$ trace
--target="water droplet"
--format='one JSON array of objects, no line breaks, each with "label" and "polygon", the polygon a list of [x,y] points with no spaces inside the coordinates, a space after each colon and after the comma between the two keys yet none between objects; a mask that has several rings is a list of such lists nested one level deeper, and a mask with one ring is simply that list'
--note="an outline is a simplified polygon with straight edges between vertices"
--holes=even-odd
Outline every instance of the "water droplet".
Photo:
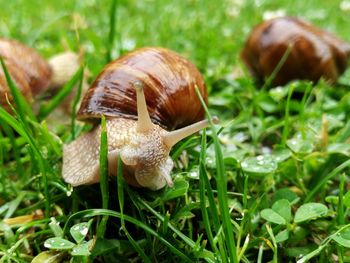
[{"label": "water droplet", "polygon": [[51,248],[53,246],[47,242],[45,242],[44,245],[44,247],[49,248]]},{"label": "water droplet", "polygon": [[195,171],[190,172],[188,173],[188,177],[195,179],[198,179],[199,178],[199,174]]},{"label": "water droplet", "polygon": [[83,227],[80,231],[81,235],[85,236],[88,232],[88,228],[87,227]]},{"label": "water droplet", "polygon": [[66,192],[67,197],[70,197],[72,195],[73,189],[74,188],[70,189],[70,190]]},{"label": "water droplet", "polygon": [[260,161],[264,159],[264,156],[260,155],[258,157],[257,155],[257,160]]},{"label": "water droplet", "polygon": [[74,229],[75,231],[79,230],[79,226],[75,226]]},{"label": "water droplet", "polygon": [[265,163],[265,162],[261,160],[262,161],[258,161],[259,166],[260,165],[264,165]]},{"label": "water droplet", "polygon": [[65,244],[66,243],[62,242],[61,241],[60,246],[64,246]]}]

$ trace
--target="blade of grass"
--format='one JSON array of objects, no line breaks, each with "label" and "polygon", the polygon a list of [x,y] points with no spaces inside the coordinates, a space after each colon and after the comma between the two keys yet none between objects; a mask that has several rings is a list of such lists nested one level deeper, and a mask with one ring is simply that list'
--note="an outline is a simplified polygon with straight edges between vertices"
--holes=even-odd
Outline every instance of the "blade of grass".
[{"label": "blade of grass", "polygon": [[301,103],[301,105],[299,113],[299,117],[301,126],[301,130],[302,138],[304,139],[306,138],[305,125],[306,120],[305,117],[305,111],[307,103],[309,100],[311,96],[311,91],[313,87],[312,83],[308,83],[303,95]]},{"label": "blade of grass", "polygon": [[76,73],[73,76],[55,96],[49,101],[43,105],[41,107],[39,111],[39,119],[43,119],[47,117],[57,106],[61,104],[61,103],[69,94],[73,89],[77,83],[77,82],[83,78],[83,67],[80,67]]},{"label": "blade of grass", "polygon": [[[4,138],[3,133],[1,127],[0,128],[0,180],[2,184],[2,185],[6,185],[5,184],[6,173],[4,165],[5,147],[6,142],[4,142]],[[6,191],[4,191],[4,194],[7,195]],[[7,199],[7,196],[5,196],[5,199]]]},{"label": "blade of grass", "polygon": [[[104,209],[108,209],[109,192],[108,185],[108,142],[106,124],[106,120],[104,116],[102,116],[101,121],[101,127],[100,150],[100,186],[102,198],[102,208]],[[97,238],[103,238],[105,234],[107,221],[108,221],[108,216],[103,216],[97,230]]]},{"label": "blade of grass", "polygon": [[[142,222],[134,218],[127,215],[124,215],[124,220],[128,221],[136,226],[141,228],[145,231],[154,236],[167,246],[172,252],[181,258],[186,262],[193,262],[192,260],[175,247],[155,231],[151,228]],[[66,233],[69,225],[70,225],[73,220],[80,218],[88,218],[98,216],[109,216],[118,218],[122,218],[121,217],[120,213],[111,210],[103,209],[87,209],[89,210],[80,211],[70,216],[67,220],[63,229],[63,232]]]},{"label": "blade of grass", "polygon": [[218,188],[218,196],[219,206],[222,223],[223,230],[227,244],[226,246],[229,254],[230,261],[235,263],[238,262],[237,259],[236,247],[234,239],[234,233],[232,225],[228,207],[227,188],[227,178],[224,164],[222,151],[212,119],[212,117],[197,87],[196,86],[196,91],[199,98],[202,104],[208,117],[212,134],[214,144],[216,161],[216,180]]},{"label": "blade of grass", "polygon": [[128,231],[125,225],[124,212],[124,179],[123,174],[122,163],[121,158],[118,158],[117,165],[117,176],[118,194],[118,198],[120,209],[120,211],[121,227],[128,239],[131,244],[135,250],[139,254],[143,261],[143,262],[152,263],[151,259],[147,256],[143,250],[133,238]]},{"label": "blade of grass", "polygon": [[52,25],[58,22],[59,22],[59,20],[63,19],[71,15],[71,13],[69,12],[62,12],[52,17],[49,18],[51,19],[45,20],[45,23],[41,23],[40,27],[33,31],[31,32],[33,33],[29,34],[29,38],[28,45],[30,46],[34,46],[34,44],[36,41],[40,36],[44,32]]},{"label": "blade of grass", "polygon": [[9,201],[9,206],[7,212],[4,217],[4,219],[10,218],[15,212],[20,204],[23,200],[26,195],[26,193],[24,192],[20,192],[18,196],[13,200],[10,203]]},{"label": "blade of grass", "polygon": [[172,159],[175,160],[179,158],[179,157],[187,147],[191,147],[192,144],[197,145],[197,139],[194,137],[192,137],[188,139],[178,147],[172,151],[171,156]]},{"label": "blade of grass", "polygon": [[110,9],[109,30],[110,28],[109,32],[107,44],[107,48],[106,61],[107,63],[111,61],[112,57],[112,50],[114,42],[114,37],[116,33],[115,31],[116,25],[116,15],[118,6],[117,3],[118,3],[117,0],[112,0],[112,1]]},{"label": "blade of grass", "polygon": [[81,97],[82,92],[82,88],[84,80],[84,67],[82,67],[82,69],[79,80],[79,83],[76,96],[75,97],[72,105],[71,124],[71,134],[73,141],[76,137],[76,117],[77,107]]},{"label": "blade of grass", "polygon": [[270,225],[268,224],[267,223],[266,228],[268,233],[271,239],[273,247],[273,258],[272,262],[274,263],[278,263],[278,248],[276,240],[272,229]]},{"label": "blade of grass", "polygon": [[203,220],[204,225],[209,242],[216,255],[219,256],[221,252],[221,261],[223,261],[222,258],[227,258],[227,257],[224,252],[226,251],[220,251],[219,251],[214,241],[213,234],[211,230],[211,227],[207,209],[206,205],[207,203],[207,198],[205,194],[206,190],[206,185],[204,177],[208,178],[208,176],[205,168],[206,148],[206,130],[204,129],[202,134],[201,147],[200,159],[199,170],[199,185],[200,191],[201,209]]},{"label": "blade of grass", "polygon": [[[345,224],[344,205],[343,199],[344,195],[345,177],[345,174],[342,174],[340,178],[339,190],[338,199],[337,219],[337,221],[339,225],[343,225]],[[344,262],[344,247],[342,246],[337,245],[337,252],[339,260],[340,263]]]},{"label": "blade of grass", "polygon": [[289,116],[290,110],[290,103],[291,99],[295,86],[294,84],[291,84],[289,87],[288,93],[285,110],[284,125],[284,126],[282,134],[281,144],[285,147],[286,147],[286,143],[290,130],[290,114]]},{"label": "blade of grass", "polygon": [[46,121],[43,121],[40,126],[40,129],[42,133],[45,140],[57,156],[61,156],[62,154],[61,146],[61,142],[59,138],[54,134],[50,132],[47,126]]},{"label": "blade of grass", "polygon": [[19,90],[19,89],[14,82],[11,77],[9,73],[2,57],[0,57],[0,61],[4,72],[7,83],[8,86],[13,97],[13,99],[19,115],[24,122],[26,122],[26,116],[33,120],[37,120],[36,119],[32,110],[30,106],[27,102],[26,100]]},{"label": "blade of grass", "polygon": [[[127,184],[124,184],[124,186],[131,200],[139,215],[142,222],[146,222],[148,220],[146,216],[143,212],[139,205],[133,192]],[[155,243],[153,242],[152,241],[151,236],[147,231],[146,234],[147,242],[149,242],[149,244]],[[154,258],[156,257],[156,249],[151,249],[150,254],[151,252],[151,257]]]},{"label": "blade of grass", "polygon": [[10,144],[12,145],[12,148],[16,163],[16,172],[19,177],[21,177],[25,175],[24,169],[22,163],[20,159],[20,152],[19,148],[15,139],[15,135],[14,135],[13,131],[7,124],[3,123],[2,126],[3,129],[7,136],[10,140]]},{"label": "blade of grass", "polygon": [[269,77],[268,77],[263,86],[261,89],[262,90],[264,90],[270,86],[272,82],[275,78],[282,67],[288,58],[292,49],[293,45],[291,44],[289,44],[288,47],[284,53],[282,57]]},{"label": "blade of grass", "polygon": [[344,197],[345,176],[343,173],[340,177],[339,192],[338,197],[339,201],[338,202],[337,219],[339,225],[343,225],[345,224],[344,207],[343,197]]},{"label": "blade of grass", "polygon": [[341,172],[341,171],[350,166],[350,160],[345,161],[345,162],[338,166],[330,173],[321,180],[318,183],[308,194],[306,197],[304,202],[306,203],[310,201],[319,191],[327,182]]}]

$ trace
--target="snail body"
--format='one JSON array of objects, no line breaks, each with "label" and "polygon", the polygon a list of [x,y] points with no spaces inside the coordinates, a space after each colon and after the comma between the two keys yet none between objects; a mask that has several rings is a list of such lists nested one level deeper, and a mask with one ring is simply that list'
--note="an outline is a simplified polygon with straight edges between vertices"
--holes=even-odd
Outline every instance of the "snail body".
[{"label": "snail body", "polygon": [[[35,50],[15,40],[0,38],[0,57],[2,57],[12,79],[20,91],[29,103],[33,103],[33,98],[38,95],[43,93],[49,89],[60,87],[64,85],[73,75],[77,70],[80,64],[78,55],[72,52],[65,52],[57,55],[48,61],[47,61]],[[4,73],[0,66],[0,105],[8,109],[7,99],[12,103],[12,97],[9,91]]]},{"label": "snail body", "polygon": [[[256,26],[250,34],[241,53],[241,57],[247,66],[251,74],[261,83],[274,72],[279,63],[283,63],[272,81],[272,85],[283,85],[294,79],[310,80],[316,82],[322,77],[330,83],[334,83],[341,74],[345,71],[350,53],[350,45],[334,36],[330,33],[316,27],[300,19],[292,17],[281,17],[268,20]],[[285,62],[281,61],[285,55]]]},{"label": "snail body", "polygon": [[[96,122],[102,115],[106,116],[108,143],[109,175],[116,175],[116,169],[117,157],[121,158],[124,168],[124,176],[127,182],[133,186],[144,187],[154,190],[160,189],[166,185],[172,186],[170,173],[173,167],[173,162],[169,156],[170,149],[176,142],[208,125],[208,121],[204,119],[204,110],[196,93],[195,87],[197,86],[203,98],[207,101],[207,94],[203,79],[196,67],[190,62],[174,52],[161,48],[143,48],[127,54],[107,65],[90,87],[82,101],[77,117],[81,120]],[[96,125],[92,131],[81,136],[71,143],[64,146],[62,175],[65,181],[75,186],[99,182],[99,143],[101,131],[100,126]]]}]

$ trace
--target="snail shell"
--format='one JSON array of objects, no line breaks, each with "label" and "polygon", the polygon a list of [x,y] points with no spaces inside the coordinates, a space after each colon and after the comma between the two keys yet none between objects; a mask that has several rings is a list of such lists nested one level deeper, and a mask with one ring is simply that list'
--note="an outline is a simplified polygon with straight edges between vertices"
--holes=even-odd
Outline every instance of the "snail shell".
[{"label": "snail shell", "polygon": [[196,84],[203,98],[207,101],[207,94],[203,78],[197,68],[190,62],[181,56],[172,51],[162,48],[142,48],[125,55],[107,65],[92,84],[82,101],[77,117],[81,120],[91,120],[98,118],[102,115],[113,117],[117,116],[135,120],[137,118],[136,103],[136,93],[133,84],[140,81],[143,84],[149,113],[153,121],[168,130],[172,130],[176,128],[182,127],[200,120],[204,118],[204,110],[195,91]]},{"label": "snail shell", "polygon": [[[204,110],[196,93],[195,87],[197,86],[203,98],[207,102],[207,94],[203,78],[195,66],[189,61],[172,51],[161,48],[141,48],[125,55],[107,65],[93,83],[83,99],[77,116],[80,120],[95,121],[103,115],[107,117],[109,173],[116,176],[116,169],[117,157],[120,156],[124,165],[124,177],[130,185],[145,187],[155,190],[162,188],[165,184],[172,185],[170,174],[173,164],[169,154],[171,148],[176,142],[208,125],[207,121],[196,122],[204,119]],[[75,186],[99,182],[99,143],[101,131],[100,126],[96,126],[91,132],[83,135],[63,148],[63,169],[62,174],[65,181]],[[170,130],[192,124],[179,130],[169,132]]]},{"label": "snail shell", "polygon": [[[48,63],[33,49],[22,44],[18,41],[0,38],[0,55],[3,59],[11,76],[18,87],[27,100],[31,101],[34,96],[46,90],[49,86],[50,80],[52,75],[52,71]],[[6,100],[6,94],[11,102],[12,101],[7,84],[7,82],[2,68],[0,68],[0,102],[3,106],[7,105]]]},{"label": "snail shell", "polygon": [[[78,55],[72,52],[65,52],[52,57],[48,62],[38,53],[33,49],[15,40],[0,38],[0,57],[2,57],[10,75],[18,88],[27,100],[29,102],[33,102],[33,98],[49,89],[54,89],[63,86],[73,75],[78,69],[80,65],[80,59]],[[0,105],[8,109],[7,97],[11,103],[12,99],[2,67],[0,67]]]},{"label": "snail shell", "polygon": [[277,66],[286,52],[290,52],[286,60],[272,81],[272,85],[283,85],[292,80],[298,79],[309,80],[316,82],[322,77],[331,83],[336,82],[337,78],[345,71],[350,53],[350,45],[339,39],[333,35],[306,22],[300,19],[292,17],[280,17],[263,22],[256,26],[249,36],[241,53],[241,57],[247,66],[252,75],[256,78],[258,82],[262,83],[266,77],[270,76]]}]

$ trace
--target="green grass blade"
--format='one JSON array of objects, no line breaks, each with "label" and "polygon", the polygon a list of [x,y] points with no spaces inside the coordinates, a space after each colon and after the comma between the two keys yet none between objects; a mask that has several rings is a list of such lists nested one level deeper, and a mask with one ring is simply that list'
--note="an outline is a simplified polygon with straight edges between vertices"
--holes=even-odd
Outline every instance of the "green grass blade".
[{"label": "green grass blade", "polygon": [[291,52],[293,46],[294,45],[290,44],[284,53],[282,57],[278,63],[269,77],[268,77],[263,86],[261,89],[264,90],[269,87],[271,86],[271,84],[276,77],[278,73],[281,69],[284,64],[288,58]]},{"label": "green grass blade", "polygon": [[299,117],[300,121],[302,138],[304,139],[306,138],[305,123],[306,123],[305,112],[308,101],[309,100],[311,96],[311,92],[313,87],[312,83],[308,83],[303,95],[301,103],[301,105],[299,113]]},{"label": "green grass blade", "polygon": [[15,158],[16,164],[16,171],[19,177],[25,175],[24,168],[20,159],[20,152],[19,148],[15,139],[15,134],[14,134],[12,129],[5,123],[3,123],[2,126],[3,129],[9,139],[12,146],[13,152]]},{"label": "green grass blade", "polygon": [[[5,179],[6,173],[4,165],[5,148],[5,144],[4,137],[1,127],[0,130],[0,181],[2,185],[5,185]],[[4,191],[5,193],[3,194],[6,194],[6,192]],[[7,198],[7,197],[8,196],[4,197]]]},{"label": "green grass blade", "polygon": [[340,165],[336,167],[333,171],[323,178],[318,183],[308,194],[305,199],[304,203],[306,203],[310,201],[320,190],[326,183],[338,174],[343,170],[348,167],[350,167],[350,159]]},{"label": "green grass blade", "polygon": [[24,122],[26,121],[26,117],[28,117],[33,120],[35,120],[36,119],[34,114],[30,106],[12,79],[9,73],[2,57],[0,57],[0,61],[5,75],[8,86],[9,89],[11,93],[19,115]]},{"label": "green grass blade", "polygon": [[[128,221],[136,226],[141,228],[145,231],[154,236],[167,246],[174,254],[178,256],[184,260],[184,262],[193,262],[192,260],[180,251],[169,242],[165,239],[159,234],[147,225],[140,221],[134,218],[127,215],[124,215],[124,220]],[[122,218],[121,217],[120,213],[111,210],[101,209],[89,209],[87,210],[81,211],[74,214],[70,216],[67,220],[63,230],[65,234],[66,233],[69,225],[73,222],[73,220],[80,218],[88,218],[98,216],[109,216],[118,218]]]},{"label": "green grass blade", "polygon": [[345,176],[343,173],[340,177],[339,191],[338,198],[338,203],[337,216],[337,220],[339,225],[344,225],[345,223],[344,207],[344,203],[343,199],[344,195],[345,177]]},{"label": "green grass blade", "polygon": [[139,254],[143,261],[144,262],[150,263],[152,262],[148,256],[147,256],[143,250],[133,238],[128,231],[125,225],[124,212],[124,183],[123,170],[121,158],[118,158],[117,169],[117,174],[118,194],[118,198],[120,209],[120,213],[121,225],[122,229],[127,237],[129,241],[135,250]]},{"label": "green grass blade", "polygon": [[[102,208],[104,209],[108,209],[109,192],[108,185],[108,140],[107,135],[106,120],[104,116],[102,116],[101,121],[101,127],[100,150],[100,186],[102,198]],[[106,229],[106,225],[108,220],[108,216],[104,216],[101,220],[101,221],[98,227],[97,233],[97,237],[100,238],[104,237],[104,236]]]},{"label": "green grass blade", "polygon": [[82,93],[82,89],[84,81],[84,67],[82,67],[82,69],[79,80],[79,83],[76,96],[75,97],[72,106],[71,125],[71,134],[73,141],[76,137],[76,121],[77,107],[79,103]]},{"label": "green grass blade", "polygon": [[73,89],[80,79],[81,80],[83,77],[83,67],[80,67],[76,73],[73,76],[55,96],[48,102],[43,105],[42,106],[39,111],[39,117],[41,120],[47,117],[55,108],[59,106],[62,102],[69,94]]},{"label": "green grass blade", "polygon": [[[206,192],[206,182],[204,181],[204,177],[208,178],[208,176],[205,168],[206,148],[206,130],[204,129],[203,131],[201,145],[201,151],[199,169],[199,183],[200,191],[201,209],[204,225],[209,242],[211,246],[215,253],[219,256],[219,252],[214,241],[213,234],[211,230],[211,226],[210,222],[206,205],[207,198],[205,194]],[[226,255],[221,255],[224,256]]]},{"label": "green grass blade", "polygon": [[42,133],[44,138],[47,143],[57,156],[61,156],[62,154],[61,146],[61,142],[59,138],[54,134],[50,132],[45,121],[43,121],[40,126],[40,130]]},{"label": "green grass blade", "polygon": [[286,146],[286,142],[290,131],[290,103],[293,92],[295,87],[292,83],[289,87],[287,99],[285,110],[284,125],[284,126],[282,134],[281,144],[285,147]]},{"label": "green grass blade", "polygon": [[[137,197],[131,189],[131,188],[124,184],[124,185],[129,197],[130,197],[132,203],[136,209],[140,217],[140,219],[142,222],[146,222],[148,220],[146,215],[145,215],[143,211],[140,207],[137,200]],[[147,231],[146,233],[147,242],[150,244],[154,243],[153,242],[151,236]],[[151,254],[150,256],[151,258],[155,258],[156,256],[155,252],[156,253],[155,249],[151,249],[150,254]]]},{"label": "green grass blade", "polygon": [[114,37],[116,33],[115,31],[116,25],[116,16],[118,5],[118,4],[117,0],[112,0],[111,6],[110,9],[109,30],[110,28],[109,32],[107,46],[106,63],[110,62],[112,58],[112,50],[114,43]]},{"label": "green grass blade", "polygon": [[216,180],[218,188],[218,196],[219,206],[221,217],[223,230],[225,234],[225,239],[227,243],[227,249],[229,253],[229,257],[232,262],[237,263],[237,254],[235,242],[234,237],[233,227],[231,223],[231,218],[229,212],[228,200],[227,195],[227,178],[224,163],[223,156],[221,148],[214,125],[212,121],[212,117],[197,87],[196,86],[196,91],[199,98],[204,108],[208,118],[213,135],[213,139],[215,151],[216,163],[216,172],[217,170]]}]

